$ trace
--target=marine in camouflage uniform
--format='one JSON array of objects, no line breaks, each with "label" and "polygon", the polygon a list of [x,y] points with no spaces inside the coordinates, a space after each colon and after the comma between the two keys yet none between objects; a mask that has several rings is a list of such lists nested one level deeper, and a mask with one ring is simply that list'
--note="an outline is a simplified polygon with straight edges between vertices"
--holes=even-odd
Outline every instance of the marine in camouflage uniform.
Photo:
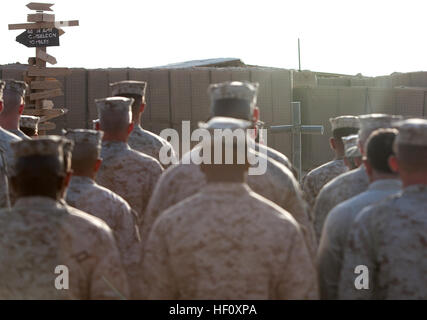
[{"label": "marine in camouflage uniform", "polygon": [[[316,250],[316,244],[313,227],[309,217],[308,210],[298,183],[290,170],[271,158],[265,159],[265,154],[250,150],[250,152],[266,160],[266,172],[261,175],[248,175],[248,185],[256,192],[280,206],[290,213],[300,225],[309,248],[314,258]],[[189,153],[184,155],[181,163],[170,168],[164,172],[157,185],[150,200],[147,211],[141,226],[141,233],[144,243],[155,221],[163,211],[197,192],[206,184],[206,180],[198,165],[190,161],[184,161],[188,157],[192,157],[191,153],[198,153],[198,149],[194,149]],[[226,83],[212,86],[209,91],[214,98],[212,102],[214,113],[220,116],[234,115],[235,118],[250,119],[251,109],[255,104],[257,87],[252,84],[238,82]],[[224,109],[216,105],[216,101],[223,96],[241,96],[243,93],[246,106],[239,104],[240,99],[231,101]],[[235,112],[229,110],[234,108]],[[266,149],[262,147],[261,151]]]},{"label": "marine in camouflage uniform", "polygon": [[3,110],[0,114],[0,123],[2,127],[17,136],[24,140],[29,140],[30,138],[19,129],[19,120],[24,109],[25,105],[25,96],[28,89],[28,85],[24,81],[9,80],[5,80],[5,83],[3,91]]},{"label": "marine in camouflage uniform", "polygon": [[20,118],[20,130],[29,137],[31,138],[37,136],[38,136],[38,125],[40,121],[40,117],[23,115]]},{"label": "marine in camouflage uniform", "polygon": [[121,97],[115,97],[113,98],[101,99],[96,101],[100,118],[100,127],[105,133],[102,145],[101,156],[103,162],[97,175],[96,180],[99,184],[116,193],[125,199],[135,211],[140,219],[142,219],[147,205],[158,179],[162,173],[163,169],[159,162],[152,157],[131,149],[126,141],[131,128],[131,107],[133,99]]},{"label": "marine in camouflage uniform", "polygon": [[101,162],[99,158],[103,133],[99,131],[87,130],[67,130],[64,136],[74,142],[74,149],[72,155],[72,164],[73,174],[67,192],[66,202],[71,206],[90,214],[101,219],[106,222],[113,232],[129,282],[132,297],[140,297],[139,279],[141,278],[140,272],[141,254],[141,244],[138,229],[135,218],[128,203],[121,197],[109,190],[98,185],[93,179]]},{"label": "marine in camouflage uniform", "polygon": [[[13,170],[14,160],[13,152],[10,147],[10,143],[22,140],[20,138],[1,128],[0,129],[0,148],[2,156],[0,169],[1,173],[1,180],[8,181],[8,175],[11,174],[11,170]],[[12,199],[11,191],[8,187],[8,183],[0,183],[0,208],[6,208],[11,203]]]},{"label": "marine in camouflage uniform", "polygon": [[[128,144],[133,149],[153,157],[156,159],[166,168],[170,166],[170,164],[175,163],[176,157],[175,151],[170,143],[161,137],[149,131],[143,129],[141,125],[141,117],[146,105],[145,95],[147,86],[147,82],[137,81],[122,81],[110,84],[112,92],[112,96],[119,96],[131,98],[135,100],[132,106],[132,111],[134,127],[129,137]],[[163,148],[170,150],[169,158],[174,159],[171,163],[167,164],[160,158],[160,150]]]},{"label": "marine in camouflage uniform", "polygon": [[370,137],[367,143],[367,157],[365,165],[371,182],[368,189],[364,192],[339,204],[331,211],[326,220],[319,246],[317,263],[320,294],[322,299],[337,299],[338,293],[339,278],[345,249],[350,228],[355,218],[365,207],[378,202],[392,195],[400,192],[402,184],[398,177],[398,175],[391,170],[388,164],[388,159],[393,153],[393,143],[397,133],[396,129],[381,129],[374,132]]},{"label": "marine in camouflage uniform", "polygon": [[[324,223],[329,212],[338,204],[367,190],[369,184],[369,180],[363,165],[357,169],[343,174],[337,177],[325,185],[321,190],[316,200],[313,212],[314,214],[314,227],[318,241],[320,239]],[[364,154],[364,146],[370,134],[374,131],[381,128],[389,128],[402,118],[401,117],[382,114],[371,114],[359,116],[361,128],[359,134],[359,148],[361,149],[361,153]]]},{"label": "marine in camouflage uniform", "polygon": [[[102,220],[63,204],[60,200],[70,169],[65,169],[61,138],[50,137],[41,139],[16,142],[12,144],[17,159],[12,182],[18,196],[18,199],[12,210],[0,210],[0,299],[48,299],[117,299],[128,296],[127,280],[111,230]],[[61,290],[62,286],[68,286],[68,290]]]},{"label": "marine in camouflage uniform", "polygon": [[303,189],[306,200],[311,210],[313,209],[315,202],[317,196],[322,187],[334,178],[348,171],[343,159],[345,151],[344,145],[342,139],[344,137],[358,132],[359,128],[359,119],[354,116],[343,116],[339,117],[329,119],[331,124],[333,137],[330,138],[330,145],[335,154],[335,159],[309,172],[305,177],[303,183]]},{"label": "marine in camouflage uniform", "polygon": [[[8,162],[13,162],[13,155],[12,151],[10,147],[10,142],[17,141],[21,140],[21,139],[10,133],[0,127],[0,208],[10,208],[10,200],[7,173],[8,175]],[[3,96],[3,92],[4,82],[0,80],[0,97],[2,102]]]},{"label": "marine in camouflage uniform", "polygon": [[[427,299],[427,166],[427,120],[413,119],[404,122],[400,128],[395,144],[396,157],[391,160],[392,166],[399,172],[404,188],[402,192],[378,204],[365,208],[357,217],[352,227],[345,253],[339,289],[339,299],[381,299],[402,300]],[[369,271],[369,289],[356,290],[354,284],[356,276],[354,270],[357,265],[365,265]]]},{"label": "marine in camouflage uniform", "polygon": [[359,142],[359,140],[358,135],[349,135],[351,136],[344,137],[342,138],[345,147],[344,162],[349,171],[359,168],[362,164],[363,163],[362,159],[362,155],[358,146]]},{"label": "marine in camouflage uniform", "polygon": [[[208,183],[195,195],[166,210],[156,222],[149,236],[144,259],[144,289],[147,299],[216,299],[220,300],[267,299],[317,299],[317,287],[314,269],[311,258],[298,225],[291,215],[278,206],[252,191],[244,181],[248,166],[234,163],[234,165],[201,165],[207,177]],[[236,128],[242,128],[251,124],[247,121],[232,119]],[[225,128],[213,118],[208,124],[209,129]]]}]

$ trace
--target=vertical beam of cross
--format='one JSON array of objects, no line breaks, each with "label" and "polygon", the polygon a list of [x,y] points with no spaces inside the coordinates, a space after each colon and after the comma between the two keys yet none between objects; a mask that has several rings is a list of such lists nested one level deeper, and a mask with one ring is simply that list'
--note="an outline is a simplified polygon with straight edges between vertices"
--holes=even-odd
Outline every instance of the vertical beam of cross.
[{"label": "vertical beam of cross", "polygon": [[301,116],[301,106],[300,102],[292,102],[292,107],[291,111],[292,115],[292,125],[285,125],[271,126],[270,129],[272,133],[281,133],[288,132],[292,133],[292,163],[298,173],[298,177],[300,181],[302,177],[302,145],[301,141],[302,139],[301,134],[310,134],[315,135],[319,134],[323,135],[324,131],[324,127],[321,125],[302,125]]}]

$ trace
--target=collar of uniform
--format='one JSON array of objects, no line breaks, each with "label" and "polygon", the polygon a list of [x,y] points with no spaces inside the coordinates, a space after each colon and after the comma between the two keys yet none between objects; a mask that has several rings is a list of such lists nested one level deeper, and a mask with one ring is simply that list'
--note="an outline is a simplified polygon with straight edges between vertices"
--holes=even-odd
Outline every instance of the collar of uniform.
[{"label": "collar of uniform", "polygon": [[245,193],[249,193],[251,190],[247,184],[246,183],[230,182],[212,182],[210,183],[209,183],[204,187],[203,192],[207,193],[209,194],[213,192],[218,193],[218,192],[225,193],[231,193],[231,192],[235,194],[237,193],[241,194]]},{"label": "collar of uniform", "polygon": [[400,180],[398,179],[380,179],[382,180],[378,180],[370,184],[368,190],[399,190],[402,188],[402,184]]},{"label": "collar of uniform", "polygon": [[142,124],[138,124],[134,126],[133,131],[135,130],[138,131],[143,131],[144,130],[142,126],[140,125]]},{"label": "collar of uniform", "polygon": [[129,145],[125,142],[117,141],[103,141],[102,144],[102,148],[107,148],[124,149],[130,149]]},{"label": "collar of uniform", "polygon": [[420,193],[426,195],[427,195],[427,185],[421,184],[417,184],[419,185],[412,185],[405,188],[404,187],[403,194],[416,194]]},{"label": "collar of uniform", "polygon": [[94,180],[88,177],[82,176],[74,176],[74,175],[71,177],[70,184],[91,184],[91,185],[95,184]]},{"label": "collar of uniform", "polygon": [[62,205],[57,201],[51,198],[47,197],[22,197],[17,200],[14,206],[14,208],[33,208],[50,207],[54,207],[58,208]]}]

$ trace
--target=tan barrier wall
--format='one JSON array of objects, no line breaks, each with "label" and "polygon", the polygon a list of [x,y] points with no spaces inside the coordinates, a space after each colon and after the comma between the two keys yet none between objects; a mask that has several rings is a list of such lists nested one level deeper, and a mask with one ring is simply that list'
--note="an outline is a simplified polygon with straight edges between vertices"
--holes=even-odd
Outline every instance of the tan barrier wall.
[{"label": "tan barrier wall", "polygon": [[426,98],[427,94],[427,89],[413,88],[383,88],[361,87],[309,87],[305,88],[293,88],[293,95],[294,101],[300,101],[302,113],[302,124],[324,125],[326,133],[322,136],[303,136],[302,142],[303,162],[303,169],[308,170],[328,161],[334,156],[330,149],[328,140],[331,135],[331,131],[329,122],[329,118],[341,115],[357,115],[369,113],[379,113],[400,114],[409,117],[425,117],[427,110]]},{"label": "tan barrier wall", "polygon": [[[159,134],[162,129],[173,127],[181,131],[181,122],[185,120],[191,121],[192,128],[196,127],[199,121],[205,121],[209,116],[209,101],[207,93],[207,89],[210,84],[224,81],[237,80],[246,80],[259,82],[260,86],[258,102],[261,112],[261,120],[265,121],[267,125],[290,124],[291,119],[290,106],[292,95],[292,72],[284,69],[249,67],[245,68],[202,68],[174,69],[97,69],[93,70],[79,69],[71,69],[71,74],[57,79],[62,82],[64,90],[64,96],[54,98],[55,108],[66,108],[70,111],[65,116],[52,120],[57,124],[57,129],[50,133],[58,133],[64,128],[92,128],[91,120],[98,118],[94,99],[107,97],[110,93],[109,83],[124,80],[143,80],[148,82],[147,99],[148,106],[143,115],[143,126],[147,129]],[[268,135],[268,144],[291,157],[291,138],[289,134],[283,134],[278,136]],[[0,67],[0,78],[22,80],[26,65],[6,65]]]}]

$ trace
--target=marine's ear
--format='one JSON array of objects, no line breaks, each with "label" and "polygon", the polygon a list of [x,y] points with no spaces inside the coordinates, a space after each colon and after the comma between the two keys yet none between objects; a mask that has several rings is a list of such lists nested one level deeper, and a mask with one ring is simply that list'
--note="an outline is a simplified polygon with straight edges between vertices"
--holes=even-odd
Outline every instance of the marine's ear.
[{"label": "marine's ear", "polygon": [[399,167],[397,157],[395,155],[391,155],[388,160],[388,164],[390,168],[393,172],[398,173],[399,171]]},{"label": "marine's ear", "polygon": [[97,159],[95,163],[94,170],[95,173],[98,172],[102,163],[102,159],[98,158],[100,159]]},{"label": "marine's ear", "polygon": [[128,134],[129,134],[133,131],[134,127],[134,123],[132,121],[129,125],[128,130]]},{"label": "marine's ear", "polygon": [[145,103],[141,103],[140,110],[141,113],[143,113],[145,109],[146,105]]},{"label": "marine's ear", "polygon": [[334,137],[330,137],[329,139],[329,143],[332,150],[336,150],[336,141]]},{"label": "marine's ear", "polygon": [[20,106],[18,111],[20,115],[22,115],[25,107],[25,105],[23,102]]}]

